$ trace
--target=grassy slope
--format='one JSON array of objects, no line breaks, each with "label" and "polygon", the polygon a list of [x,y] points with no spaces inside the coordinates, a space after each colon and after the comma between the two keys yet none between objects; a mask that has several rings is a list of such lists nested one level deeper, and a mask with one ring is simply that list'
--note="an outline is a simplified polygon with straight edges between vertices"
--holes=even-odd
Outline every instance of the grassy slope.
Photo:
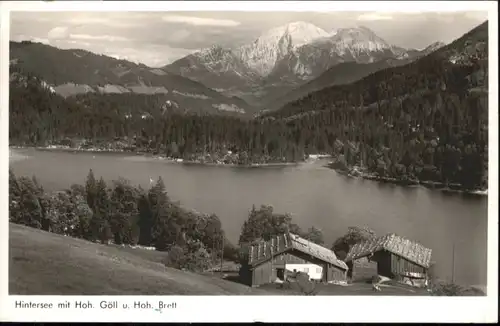
[{"label": "grassy slope", "polygon": [[133,252],[113,246],[100,245],[81,240],[62,236],[10,223],[9,270],[9,294],[52,295],[206,295],[270,294],[263,290],[252,289],[243,285],[213,277],[195,274],[165,267],[159,263],[162,253],[137,249]]},{"label": "grassy slope", "polygon": [[[234,282],[222,279],[216,275],[202,275],[164,267],[161,263],[165,253],[124,247],[100,245],[83,240],[63,236],[15,224],[9,224],[9,294],[14,295],[218,295],[300,295],[299,289],[280,289],[278,285],[269,284],[256,289]],[[398,286],[384,287],[381,292],[373,292],[370,284],[359,283],[346,287],[322,284],[316,286],[316,295],[428,295],[425,290]]]}]

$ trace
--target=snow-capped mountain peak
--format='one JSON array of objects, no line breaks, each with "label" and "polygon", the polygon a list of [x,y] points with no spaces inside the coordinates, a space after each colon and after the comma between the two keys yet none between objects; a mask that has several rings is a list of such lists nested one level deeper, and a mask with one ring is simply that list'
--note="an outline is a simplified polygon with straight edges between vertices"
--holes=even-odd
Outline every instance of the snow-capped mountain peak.
[{"label": "snow-capped mountain peak", "polygon": [[341,28],[328,32],[310,23],[302,21],[298,21],[273,28],[263,33],[252,42],[234,49],[213,46],[191,55],[171,66],[174,72],[206,84],[210,87],[231,94],[235,91],[242,91],[243,96],[271,85],[286,85],[291,87],[318,76],[329,68],[339,63],[348,62],[368,63],[387,59],[404,58],[409,56],[406,49],[390,45],[371,30],[363,26],[348,28]]},{"label": "snow-capped mountain peak", "polygon": [[295,48],[311,42],[314,40],[324,37],[328,37],[330,35],[326,31],[312,24],[302,21],[295,22],[273,29],[268,33],[274,33],[278,32],[283,36],[287,36],[291,38],[291,42],[293,47]]},{"label": "snow-capped mountain peak", "polygon": [[334,30],[330,33],[329,42],[337,44],[337,48],[342,51],[343,50],[353,49],[357,50],[378,51],[392,48],[392,47],[384,40],[378,36],[371,30],[363,26],[361,26],[354,28],[342,28]]},{"label": "snow-capped mountain peak", "polygon": [[212,45],[212,46],[205,48],[202,49],[194,53],[198,56],[219,56],[225,52],[225,49],[219,45]]},{"label": "snow-capped mountain peak", "polygon": [[192,68],[199,66],[204,68],[209,71],[216,74],[223,74],[227,73],[245,76],[250,78],[252,77],[252,73],[246,66],[235,54],[231,49],[217,45],[213,45],[203,49],[191,55],[192,60],[190,64]]},{"label": "snow-capped mountain peak", "polygon": [[242,61],[247,63],[249,67],[258,72],[260,75],[265,76],[271,72],[277,61],[285,56],[295,49],[303,45],[320,38],[328,37],[329,33],[314,25],[303,21],[299,21],[276,27],[264,33],[252,43],[243,46],[236,50],[238,55]]}]

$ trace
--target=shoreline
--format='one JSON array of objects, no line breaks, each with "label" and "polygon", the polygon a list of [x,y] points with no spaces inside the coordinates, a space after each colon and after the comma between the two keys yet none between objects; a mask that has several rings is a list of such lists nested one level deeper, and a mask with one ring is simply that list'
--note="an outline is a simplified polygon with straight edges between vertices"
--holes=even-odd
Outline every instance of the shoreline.
[{"label": "shoreline", "polygon": [[354,170],[348,171],[345,171],[338,168],[332,167],[331,163],[329,163],[324,166],[331,169],[340,175],[351,178],[358,179],[373,181],[380,183],[391,184],[408,188],[420,188],[439,191],[447,193],[452,193],[472,195],[479,196],[488,196],[488,189],[465,190],[458,188],[454,189],[442,183],[430,181],[412,180],[403,180],[395,178],[386,177],[382,177],[376,176],[372,174],[362,172],[355,170],[355,174],[350,172]]},{"label": "shoreline", "polygon": [[91,148],[87,149],[64,147],[39,147],[31,146],[33,147],[13,146],[9,146],[10,154],[9,158],[15,158],[14,161],[30,158],[21,154],[15,153],[11,150],[20,149],[32,149],[44,151],[76,152],[80,152],[112,154],[135,154],[128,157],[129,159],[135,157],[139,157],[146,160],[151,160],[162,161],[166,163],[172,164],[195,165],[215,167],[242,168],[255,168],[278,167],[282,167],[297,166],[305,162],[288,162],[266,163],[241,164],[227,163],[217,163],[203,162],[190,160],[178,159],[155,155],[147,152],[140,152],[124,150],[118,150],[108,149],[104,150]]},{"label": "shoreline", "polygon": [[227,164],[221,163],[223,164],[215,163],[208,163],[192,161],[189,161],[177,162],[174,161],[170,163],[174,163],[188,165],[195,165],[215,167],[222,167],[245,168],[254,168],[277,167],[282,167],[297,166],[301,164],[303,162],[292,163],[294,162],[274,163],[266,163],[244,164]]},{"label": "shoreline", "polygon": [[29,159],[29,156],[24,155],[20,153],[18,153],[12,150],[12,148],[9,148],[9,163],[12,162],[16,162],[24,160]]},{"label": "shoreline", "polygon": [[[121,153],[126,154],[136,154],[128,157],[130,161],[134,157],[139,157],[142,159],[160,161],[171,164],[195,165],[213,167],[242,168],[290,167],[305,164],[311,161],[316,161],[320,159],[331,158],[329,155],[315,154],[310,154],[307,160],[299,162],[256,163],[252,164],[213,163],[171,158],[156,155],[146,152],[141,152],[125,150],[118,150],[108,149],[104,150],[92,148],[86,149],[55,146],[51,147],[19,146],[9,146],[9,159],[15,162],[30,158],[27,156],[12,151],[16,149],[34,149],[44,151],[83,152],[87,152],[113,154]],[[430,181],[412,180],[404,180],[386,177],[379,177],[372,174],[364,173],[356,169],[348,171],[333,167],[331,162],[323,166],[328,168],[343,176],[351,178],[367,180],[382,183],[391,184],[408,188],[421,188],[449,193],[457,193],[480,196],[488,196],[488,189],[466,190],[458,188],[454,189],[444,184]]]}]

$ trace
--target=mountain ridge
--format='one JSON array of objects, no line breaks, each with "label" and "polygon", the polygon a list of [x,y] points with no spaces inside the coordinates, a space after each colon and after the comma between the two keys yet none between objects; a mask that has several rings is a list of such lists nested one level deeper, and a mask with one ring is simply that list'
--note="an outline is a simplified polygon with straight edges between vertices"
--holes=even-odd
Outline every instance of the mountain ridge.
[{"label": "mountain ridge", "polygon": [[[218,111],[217,107],[225,106],[238,108],[235,112],[243,110],[251,112],[252,108],[240,98],[226,96],[208,87],[201,83],[163,70],[149,67],[148,66],[93,53],[82,49],[71,49],[65,50],[45,44],[26,41],[20,42],[10,41],[10,64],[21,69],[25,72],[34,74],[52,87],[60,95],[65,97],[88,93],[103,94],[121,94],[164,95],[172,101],[188,110],[214,113]],[[202,99],[209,102],[203,104]]]},{"label": "mountain ridge", "polygon": [[[223,48],[216,45],[189,55],[163,67],[162,69],[200,82],[226,95],[235,95],[261,106],[277,97],[277,93],[284,94],[293,89],[314,79],[333,66],[346,62],[370,63],[387,59],[400,59],[405,60],[422,54],[424,52],[413,49],[406,49],[388,43],[369,28],[363,26],[335,29],[329,32],[310,23],[298,21],[276,27],[264,32],[252,42],[243,45],[235,49]],[[212,47],[226,54],[215,59],[210,56]]]},{"label": "mountain ridge", "polygon": [[[274,98],[267,104],[268,110],[279,109],[282,105],[305,96],[310,93],[330,86],[348,84],[356,81],[377,71],[393,67],[401,66],[412,62],[439,49],[446,45],[442,42],[436,42],[420,51],[414,50],[415,52],[404,57],[399,56],[396,58],[389,58],[367,63],[361,63],[354,61],[340,63],[329,68],[315,78],[298,87],[291,90],[286,93]],[[397,49],[393,50],[397,53]]]},{"label": "mountain ridge", "polygon": [[242,61],[246,63],[250,68],[257,72],[260,76],[265,77],[272,71],[277,61],[279,60],[295,49],[299,47],[321,38],[328,37],[328,33],[322,29],[312,24],[299,21],[276,27],[262,34],[254,42],[238,47],[235,51]]},{"label": "mountain ridge", "polygon": [[[461,37],[446,45],[405,65],[379,70],[353,83],[341,85],[335,85],[310,93],[305,97],[300,100],[292,101],[288,103],[289,108],[298,105],[302,108],[306,108],[311,106],[304,105],[303,101],[307,101],[316,96],[327,97],[335,92],[344,92],[348,89],[355,90],[360,90],[365,89],[374,82],[375,78],[382,78],[386,79],[385,83],[389,82],[396,83],[386,78],[397,72],[408,71],[415,73],[414,67],[419,66],[427,68],[421,72],[427,72],[432,73],[437,76],[438,71],[432,72],[438,62],[449,67],[439,67],[445,72],[453,67],[475,67],[483,64],[488,55],[487,48],[487,39],[488,21],[479,25]],[[285,108],[275,113],[281,115]],[[486,83],[487,79],[482,79],[482,83]],[[450,84],[459,82],[450,80]],[[471,83],[472,77],[468,77]],[[476,83],[481,82],[476,79]],[[274,115],[274,112],[268,115]]]}]

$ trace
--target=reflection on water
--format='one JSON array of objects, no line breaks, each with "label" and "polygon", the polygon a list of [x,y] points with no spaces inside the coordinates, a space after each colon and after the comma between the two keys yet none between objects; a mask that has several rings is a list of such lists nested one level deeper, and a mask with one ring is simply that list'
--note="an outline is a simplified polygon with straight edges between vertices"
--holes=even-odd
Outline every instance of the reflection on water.
[{"label": "reflection on water", "polygon": [[33,158],[10,163],[17,175],[36,175],[48,190],[68,187],[73,183],[83,183],[90,168],[98,176],[103,176],[108,182],[121,176],[145,188],[150,187],[150,179],[162,176],[170,197],[181,202],[183,206],[192,208],[200,212],[215,213],[220,217],[231,241],[237,242],[242,225],[253,205],[272,204],[277,212],[292,212],[294,221],[304,229],[314,225],[322,229],[327,244],[331,244],[338,237],[344,234],[349,226],[369,226],[379,234],[394,232],[420,242],[433,250],[433,259],[436,263],[436,274],[443,278],[450,278],[452,269],[452,248],[455,243],[455,277],[458,282],[469,284],[486,284],[486,265],[487,197],[483,196],[435,191],[419,187],[405,187],[342,176],[323,166],[324,162],[309,163],[301,166],[256,168],[225,167],[175,164],[143,157],[125,158],[123,154],[77,153],[33,151],[24,154]]}]

